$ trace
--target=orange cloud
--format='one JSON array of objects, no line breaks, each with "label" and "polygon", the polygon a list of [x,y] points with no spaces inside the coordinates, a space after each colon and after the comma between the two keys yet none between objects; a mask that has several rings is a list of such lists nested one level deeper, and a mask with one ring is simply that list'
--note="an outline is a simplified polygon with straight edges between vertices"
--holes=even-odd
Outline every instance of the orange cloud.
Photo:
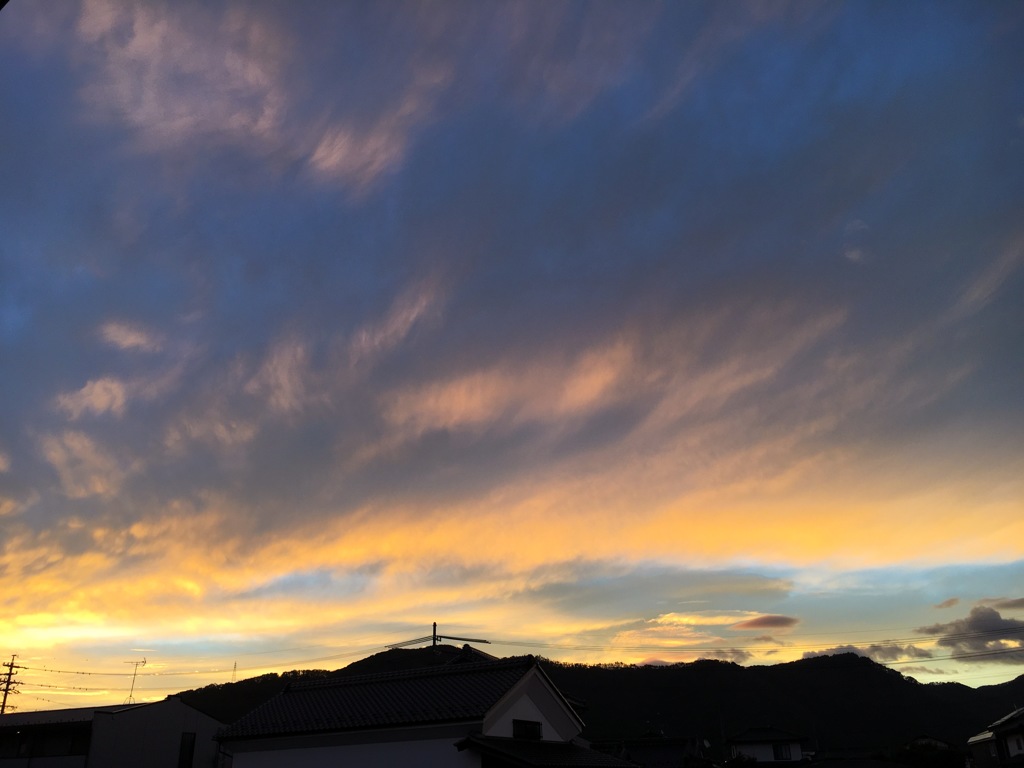
[{"label": "orange cloud", "polygon": [[89,381],[84,387],[76,392],[58,395],[57,405],[68,414],[72,420],[77,420],[83,413],[88,412],[99,414],[110,412],[117,416],[122,416],[125,410],[126,398],[126,387],[122,381],[109,377]]},{"label": "orange cloud", "polygon": [[90,496],[110,497],[118,491],[128,472],[127,468],[97,444],[85,433],[77,431],[65,431],[61,435],[42,438],[41,445],[43,454],[56,470],[65,494],[70,498],[84,498]]},{"label": "orange cloud", "polygon": [[102,325],[100,329],[100,336],[107,343],[120,349],[129,350],[138,350],[150,352],[160,351],[162,344],[157,336],[142,328],[122,322],[111,321]]}]

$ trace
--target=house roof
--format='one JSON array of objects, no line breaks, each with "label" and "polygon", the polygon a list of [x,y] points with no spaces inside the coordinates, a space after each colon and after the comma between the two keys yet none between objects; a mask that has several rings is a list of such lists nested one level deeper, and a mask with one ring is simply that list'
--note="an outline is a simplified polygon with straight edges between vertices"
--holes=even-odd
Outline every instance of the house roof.
[{"label": "house roof", "polygon": [[586,748],[570,742],[559,742],[517,739],[500,737],[487,737],[474,734],[455,744],[459,750],[469,749],[483,755],[500,759],[504,764],[525,768],[623,768],[635,766],[635,764],[598,751]]},{"label": "house roof", "polygon": [[171,701],[205,714],[202,710],[185,703],[177,696],[170,696],[158,701],[95,707],[57,709],[9,713],[0,716],[0,728],[11,727],[48,726],[58,724],[89,723],[94,720],[97,713],[116,715],[121,713],[164,705]]},{"label": "house roof", "polygon": [[135,704],[111,706],[60,709],[7,713],[0,717],[0,727],[20,727],[34,725],[49,725],[61,723],[87,723],[92,721],[96,712],[115,712],[146,705]]},{"label": "house roof", "polygon": [[221,741],[242,739],[460,722],[481,720],[507,692],[536,666],[535,658],[528,656],[503,660],[467,663],[387,673],[294,682],[273,698],[221,731],[218,737]]},{"label": "house roof", "polygon": [[1016,721],[1020,721],[1019,725],[1024,725],[1024,707],[1016,709],[989,725],[988,729],[969,738],[967,744],[971,745],[990,741],[996,737],[996,732],[1004,733],[1008,731],[1012,733]]},{"label": "house roof", "polygon": [[1009,724],[1018,718],[1024,720],[1024,707],[1016,709],[1003,717],[990,724],[989,729],[996,729]]}]

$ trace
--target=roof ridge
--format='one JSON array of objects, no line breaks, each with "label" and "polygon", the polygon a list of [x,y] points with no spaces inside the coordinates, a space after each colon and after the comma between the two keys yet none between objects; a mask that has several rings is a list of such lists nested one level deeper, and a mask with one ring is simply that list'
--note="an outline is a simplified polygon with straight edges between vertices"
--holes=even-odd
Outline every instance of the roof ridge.
[{"label": "roof ridge", "polygon": [[502,658],[501,659],[459,663],[409,669],[352,675],[346,675],[310,680],[299,680],[289,683],[285,690],[303,690],[317,688],[344,687],[374,682],[442,676],[452,676],[496,669],[536,666],[538,660],[532,655]]}]

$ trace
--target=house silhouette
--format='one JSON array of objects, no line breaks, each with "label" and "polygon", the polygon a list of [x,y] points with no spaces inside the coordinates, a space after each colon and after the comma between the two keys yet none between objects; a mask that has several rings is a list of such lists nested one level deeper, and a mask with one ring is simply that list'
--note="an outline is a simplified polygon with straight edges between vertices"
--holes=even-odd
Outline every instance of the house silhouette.
[{"label": "house silhouette", "polygon": [[579,739],[584,724],[533,657],[529,656],[499,660],[474,661],[410,670],[294,682],[277,695],[220,732],[217,737],[233,768],[258,768],[274,765],[308,768],[331,765],[389,766],[404,765],[445,768],[501,768],[572,765],[581,768],[612,768],[633,764],[591,749]]}]

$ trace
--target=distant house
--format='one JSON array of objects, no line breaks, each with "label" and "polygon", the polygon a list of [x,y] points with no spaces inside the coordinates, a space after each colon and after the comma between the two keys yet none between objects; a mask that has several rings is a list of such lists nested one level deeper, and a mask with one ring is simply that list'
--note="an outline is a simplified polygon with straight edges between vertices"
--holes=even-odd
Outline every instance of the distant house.
[{"label": "distant house", "polygon": [[413,765],[425,768],[518,768],[569,765],[581,768],[610,768],[633,764],[590,749],[577,740],[584,725],[532,656],[292,683],[281,693],[220,732],[218,739],[233,768],[263,768],[270,765],[300,768],[356,764],[363,767]]},{"label": "distant house", "polygon": [[46,758],[61,759],[59,764],[71,768],[86,767],[91,739],[93,716],[99,710],[94,708],[77,708],[34,712],[17,712],[0,715],[0,767],[27,766],[34,760],[38,763]]},{"label": "distant house", "polygon": [[968,739],[968,748],[970,761],[974,768],[1009,768],[1013,766],[1024,766],[1024,706],[992,723],[986,730]]},{"label": "distant house", "polygon": [[760,727],[747,729],[729,740],[730,756],[734,758],[741,757],[749,758],[761,763],[780,763],[799,762],[805,758],[803,746],[804,739],[800,736],[774,727]]},{"label": "distant house", "polygon": [[19,768],[23,766],[72,768],[100,766],[104,768],[129,768],[133,766],[152,768],[214,768],[218,761],[215,734],[224,724],[172,696],[158,702],[133,705],[10,713],[0,716],[0,768]]},{"label": "distant house", "polygon": [[930,736],[922,735],[910,740],[905,747],[909,750],[926,750],[949,751],[955,751],[956,747],[952,744],[946,741]]}]

